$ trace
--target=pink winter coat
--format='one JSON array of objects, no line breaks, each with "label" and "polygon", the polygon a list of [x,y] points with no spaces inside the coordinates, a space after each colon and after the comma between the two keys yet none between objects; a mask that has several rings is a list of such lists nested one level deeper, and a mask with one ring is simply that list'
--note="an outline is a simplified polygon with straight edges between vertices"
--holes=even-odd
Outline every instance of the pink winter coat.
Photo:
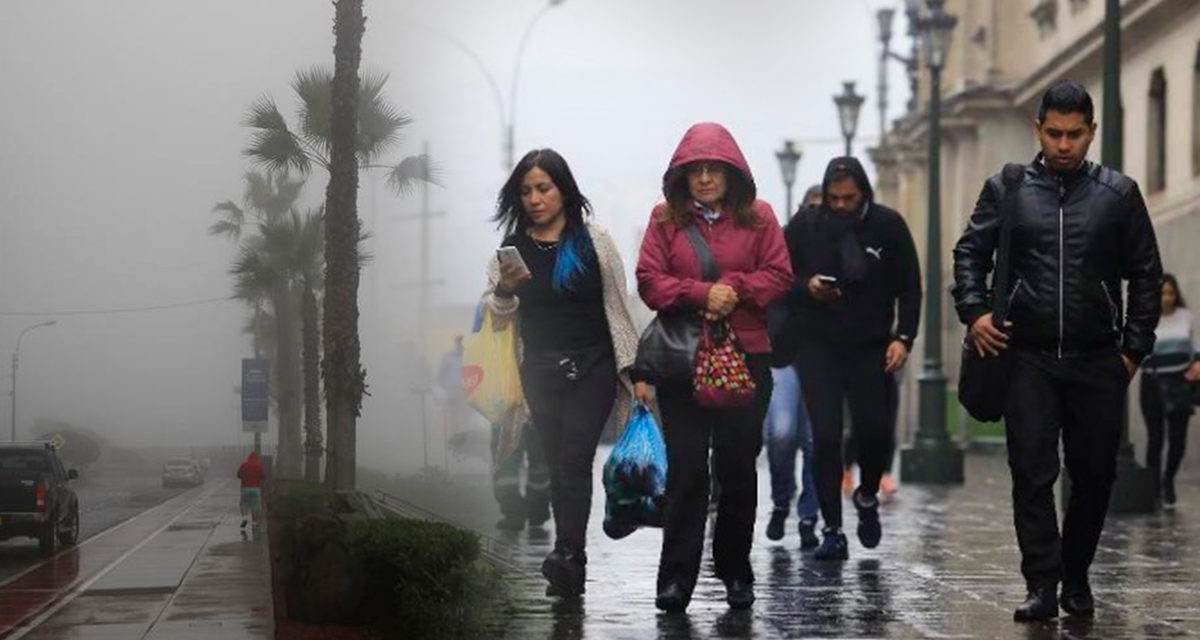
[{"label": "pink winter coat", "polygon": [[[764,201],[756,200],[752,207],[760,222],[752,228],[738,226],[729,214],[722,214],[711,226],[696,207],[690,212],[709,245],[720,272],[719,282],[732,286],[740,301],[729,319],[744,352],[751,354],[770,353],[771,347],[767,336],[766,307],[784,296],[792,284],[793,274],[782,230],[772,208]],[[639,294],[652,310],[689,308],[704,309],[712,283],[704,282],[699,261],[686,233],[665,215],[667,204],[654,207],[641,247],[636,272]],[[674,154],[664,178],[664,193],[669,179],[684,165],[699,161],[722,161],[741,171],[753,188],[753,177],[742,153],[730,133],[719,124],[701,123],[689,129]]]}]

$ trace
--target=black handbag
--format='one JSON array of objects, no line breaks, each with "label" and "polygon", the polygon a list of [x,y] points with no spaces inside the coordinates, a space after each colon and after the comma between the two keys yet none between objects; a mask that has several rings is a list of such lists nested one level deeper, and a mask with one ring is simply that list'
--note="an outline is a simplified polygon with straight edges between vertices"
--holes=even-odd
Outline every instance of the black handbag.
[{"label": "black handbag", "polygon": [[[692,380],[703,321],[701,312],[693,310],[660,311],[640,336],[634,368],[636,377],[657,385],[665,382]],[[704,281],[715,282],[719,277],[719,271],[708,245],[694,222],[684,229],[700,261]]]},{"label": "black handbag", "polygon": [[[1011,348],[1001,350],[997,356],[980,356],[970,341],[969,334],[964,337],[958,388],[958,400],[972,417],[983,422],[994,422],[1002,419],[1008,391],[1013,359]],[[1003,329],[1009,311],[1007,293],[1011,271],[1010,267],[1012,227],[1015,216],[1015,195],[1025,171],[1022,165],[1009,163],[1003,168],[1002,175],[1005,191],[999,210],[1001,218],[1000,238],[993,280],[992,293],[993,325]]]}]

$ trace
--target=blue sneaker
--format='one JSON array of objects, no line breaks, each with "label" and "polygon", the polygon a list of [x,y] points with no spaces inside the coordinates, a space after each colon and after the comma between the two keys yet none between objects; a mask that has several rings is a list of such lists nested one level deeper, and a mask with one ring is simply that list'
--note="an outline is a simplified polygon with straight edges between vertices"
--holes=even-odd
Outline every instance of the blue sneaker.
[{"label": "blue sneaker", "polygon": [[828,528],[822,531],[824,538],[820,546],[813,554],[813,559],[824,561],[843,561],[848,560],[848,545],[846,537],[841,531]]}]

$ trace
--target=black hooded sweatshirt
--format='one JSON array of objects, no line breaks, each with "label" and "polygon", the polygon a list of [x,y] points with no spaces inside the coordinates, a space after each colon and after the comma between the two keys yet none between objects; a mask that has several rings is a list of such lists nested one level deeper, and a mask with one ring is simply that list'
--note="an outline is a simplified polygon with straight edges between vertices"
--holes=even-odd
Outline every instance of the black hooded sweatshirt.
[{"label": "black hooded sweatshirt", "polygon": [[[872,188],[862,165],[853,157],[838,157],[829,162],[822,185],[824,200],[828,202],[828,190],[833,177],[840,172],[849,173],[865,195],[865,203],[861,214],[852,218],[835,214],[825,206],[801,206],[784,231],[795,275],[787,317],[781,336],[782,341],[819,341],[826,344],[878,346],[900,339],[911,350],[918,328],[922,295],[919,264],[912,237],[902,216],[894,210],[874,202]],[[807,284],[817,274],[837,277],[844,295],[830,302],[819,302],[808,293]]]}]

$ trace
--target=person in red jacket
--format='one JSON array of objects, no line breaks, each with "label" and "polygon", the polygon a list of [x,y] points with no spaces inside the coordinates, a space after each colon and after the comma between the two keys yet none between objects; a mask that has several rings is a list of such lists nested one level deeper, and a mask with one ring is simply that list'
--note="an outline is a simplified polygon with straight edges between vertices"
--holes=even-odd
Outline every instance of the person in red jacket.
[{"label": "person in red jacket", "polygon": [[[752,569],[749,560],[757,503],[756,459],[762,446],[762,427],[772,388],[766,308],[784,296],[792,283],[792,270],[781,227],[770,205],[758,199],[751,169],[731,134],[719,124],[700,123],[687,130],[662,180],[666,202],[654,207],[642,244],[636,272],[639,292],[646,305],[658,312],[695,311],[710,320],[727,319],[744,353],[756,388],[751,407],[706,409],[694,402],[692,380],[658,381],[654,392],[644,381],[637,384],[638,399],[649,403],[656,390],[668,455],[668,474],[662,549],[658,574],[656,607],[668,611],[685,610],[696,584],[702,552],[709,490],[709,454],[711,441],[714,471],[720,488],[713,545],[715,573],[726,585],[728,603],[735,608],[747,608],[754,602]],[[704,281],[700,261],[686,230],[694,224],[708,245],[720,273],[717,282]]]},{"label": "person in red jacket", "polygon": [[247,460],[240,465],[237,474],[241,484],[241,497],[240,504],[242,519],[240,527],[244,528],[247,524],[248,516],[253,519],[255,525],[258,525],[262,506],[261,495],[261,482],[265,474],[256,452],[250,451]]}]

